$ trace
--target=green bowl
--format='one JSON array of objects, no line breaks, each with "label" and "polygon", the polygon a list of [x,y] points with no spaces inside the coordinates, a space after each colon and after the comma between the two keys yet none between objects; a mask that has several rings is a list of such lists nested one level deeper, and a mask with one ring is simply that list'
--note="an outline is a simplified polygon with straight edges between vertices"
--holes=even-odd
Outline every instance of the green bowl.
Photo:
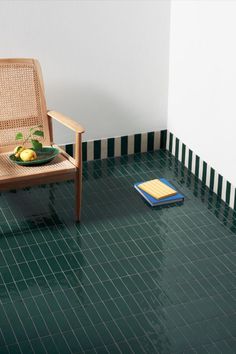
[{"label": "green bowl", "polygon": [[[55,158],[59,153],[59,149],[52,147],[43,147],[42,150],[38,150],[36,151],[37,157],[35,160],[26,162],[20,159],[21,158],[16,158],[14,154],[11,154],[9,157],[10,160],[15,163],[19,165],[26,166],[33,166],[45,164],[49,162]],[[32,148],[33,152],[34,151],[36,150]]]}]

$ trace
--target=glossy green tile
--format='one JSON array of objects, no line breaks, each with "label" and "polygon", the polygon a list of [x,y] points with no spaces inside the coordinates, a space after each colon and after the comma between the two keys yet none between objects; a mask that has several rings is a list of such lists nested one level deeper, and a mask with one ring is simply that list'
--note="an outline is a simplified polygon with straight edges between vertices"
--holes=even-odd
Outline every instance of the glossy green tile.
[{"label": "glossy green tile", "polygon": [[188,168],[190,172],[192,169],[192,158],[193,154],[192,150],[189,149],[188,164]]},{"label": "glossy green tile", "polygon": [[114,155],[114,142],[115,144],[114,138],[109,138],[108,141],[108,157],[113,157]]},{"label": "glossy green tile", "polygon": [[[111,334],[107,325],[101,324],[96,326],[97,331],[100,335],[100,336],[103,340],[104,345],[106,345],[106,346],[114,344],[114,339]],[[86,342],[88,342],[87,340]]]},{"label": "glossy green tile", "polygon": [[218,177],[218,183],[217,194],[220,198],[222,194],[222,188],[223,178],[220,174]]},{"label": "glossy green tile", "polygon": [[210,188],[209,186],[210,190],[213,190],[214,184],[215,175],[215,171],[212,167],[210,170]]},{"label": "glossy green tile", "polygon": [[[153,151],[154,149],[154,132],[150,132],[146,135],[148,135],[147,138],[147,151]],[[162,139],[164,139],[163,136]],[[163,141],[162,144],[164,144]]]},{"label": "glossy green tile", "polygon": [[141,134],[135,134],[134,137],[134,152],[137,153],[141,152],[141,138],[142,138]]},{"label": "glossy green tile", "polygon": [[160,148],[165,150],[166,148],[167,134],[167,130],[162,130],[161,133],[161,135]]},{"label": "glossy green tile", "polygon": [[235,188],[234,195],[234,210],[236,210],[236,190]]},{"label": "glossy green tile", "polygon": [[121,155],[127,155],[128,153],[128,136],[122,136],[121,139]]},{"label": "glossy green tile", "polygon": [[176,142],[175,145],[176,143],[175,148],[175,156],[178,160],[179,152],[179,140],[180,139],[176,138]]},{"label": "glossy green tile", "polygon": [[52,337],[55,343],[57,348],[57,352],[61,352],[67,354],[65,353],[70,353],[69,342],[68,344],[64,337],[60,334],[54,334]]},{"label": "glossy green tile", "polygon": [[206,182],[207,170],[207,164],[204,160],[203,163],[203,167],[202,178],[202,182],[205,186]]},{"label": "glossy green tile", "polygon": [[226,188],[226,203],[229,204],[230,203],[230,199],[231,187],[231,183],[227,181]]},{"label": "glossy green tile", "polygon": [[18,354],[20,352],[20,348],[19,344],[13,344],[8,347],[9,352],[15,354],[13,353]]},{"label": "glossy green tile", "polygon": [[195,167],[195,173],[196,177],[199,177],[199,166],[200,160],[199,156],[196,156]]},{"label": "glossy green tile", "polygon": [[83,142],[82,145],[82,159],[83,161],[87,161],[87,142]]},{"label": "glossy green tile", "polygon": [[171,152],[169,153],[172,153],[173,141],[173,135],[174,134],[170,133],[169,142],[169,149],[167,149]]},{"label": "glossy green tile", "polygon": [[66,151],[69,155],[73,157],[73,144],[67,144],[66,147]]},{"label": "glossy green tile", "polygon": [[95,140],[94,143],[94,159],[100,159],[101,157],[101,140]]},{"label": "glossy green tile", "polygon": [[[111,352],[152,353],[228,351],[233,348],[232,339],[234,334],[235,250],[235,216],[204,184],[206,180],[206,164],[203,164],[203,183],[186,173],[180,162],[164,150],[153,152],[154,135],[149,133],[147,142],[150,152],[126,157],[127,139],[123,137],[122,157],[84,163],[83,220],[80,225],[73,222],[73,182],[68,182],[49,186],[32,188],[13,193],[2,193],[0,197],[0,328],[1,352],[18,351],[27,352],[87,352],[107,353]],[[186,197],[184,205],[155,209],[149,208],[132,188],[134,182],[166,176]],[[18,199],[22,197],[26,204],[23,213],[16,207]],[[108,154],[114,156],[114,139],[108,140]],[[222,178],[218,176],[218,196],[222,191]],[[35,209],[32,202],[40,196],[41,203]],[[182,161],[185,161],[186,147],[182,144]],[[137,137],[136,148],[139,152],[141,139]],[[199,172],[199,161],[196,157],[195,172]],[[226,197],[229,201],[230,186],[227,185]],[[162,145],[167,136],[161,134]],[[178,139],[175,144],[178,152]]]}]

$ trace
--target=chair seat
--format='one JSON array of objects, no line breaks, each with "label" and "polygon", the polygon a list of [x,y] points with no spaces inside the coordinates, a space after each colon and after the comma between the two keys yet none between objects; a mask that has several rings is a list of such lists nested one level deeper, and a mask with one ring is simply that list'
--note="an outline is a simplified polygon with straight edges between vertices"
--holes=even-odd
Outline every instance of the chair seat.
[{"label": "chair seat", "polygon": [[44,165],[34,166],[21,166],[14,163],[9,159],[9,152],[7,153],[0,153],[0,185],[10,181],[12,182],[27,179],[37,178],[56,175],[65,174],[75,173],[76,169],[74,165],[67,158],[61,154],[57,155],[53,160],[48,163]]}]

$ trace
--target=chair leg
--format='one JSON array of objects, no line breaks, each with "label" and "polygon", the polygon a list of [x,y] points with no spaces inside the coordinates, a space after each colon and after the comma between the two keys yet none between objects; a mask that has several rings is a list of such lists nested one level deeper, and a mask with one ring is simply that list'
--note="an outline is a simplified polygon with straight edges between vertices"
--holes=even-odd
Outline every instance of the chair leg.
[{"label": "chair leg", "polygon": [[82,190],[82,168],[78,168],[76,172],[75,183],[75,202],[76,204],[75,209],[76,217],[76,221],[80,221],[81,213],[81,208]]},{"label": "chair leg", "polygon": [[81,209],[82,189],[82,138],[81,134],[76,134],[76,141],[75,158],[77,169],[76,167],[75,186],[76,208],[76,221],[80,221],[81,213]]}]

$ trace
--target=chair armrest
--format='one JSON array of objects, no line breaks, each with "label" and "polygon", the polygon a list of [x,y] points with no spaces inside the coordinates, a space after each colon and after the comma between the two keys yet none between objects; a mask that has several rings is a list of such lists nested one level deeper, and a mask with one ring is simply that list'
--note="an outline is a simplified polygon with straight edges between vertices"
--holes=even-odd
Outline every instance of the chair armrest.
[{"label": "chair armrest", "polygon": [[50,117],[56,120],[61,123],[65,126],[71,129],[77,133],[81,133],[80,134],[85,132],[84,128],[78,123],[70,118],[58,112],[54,111],[48,111],[47,114]]}]

